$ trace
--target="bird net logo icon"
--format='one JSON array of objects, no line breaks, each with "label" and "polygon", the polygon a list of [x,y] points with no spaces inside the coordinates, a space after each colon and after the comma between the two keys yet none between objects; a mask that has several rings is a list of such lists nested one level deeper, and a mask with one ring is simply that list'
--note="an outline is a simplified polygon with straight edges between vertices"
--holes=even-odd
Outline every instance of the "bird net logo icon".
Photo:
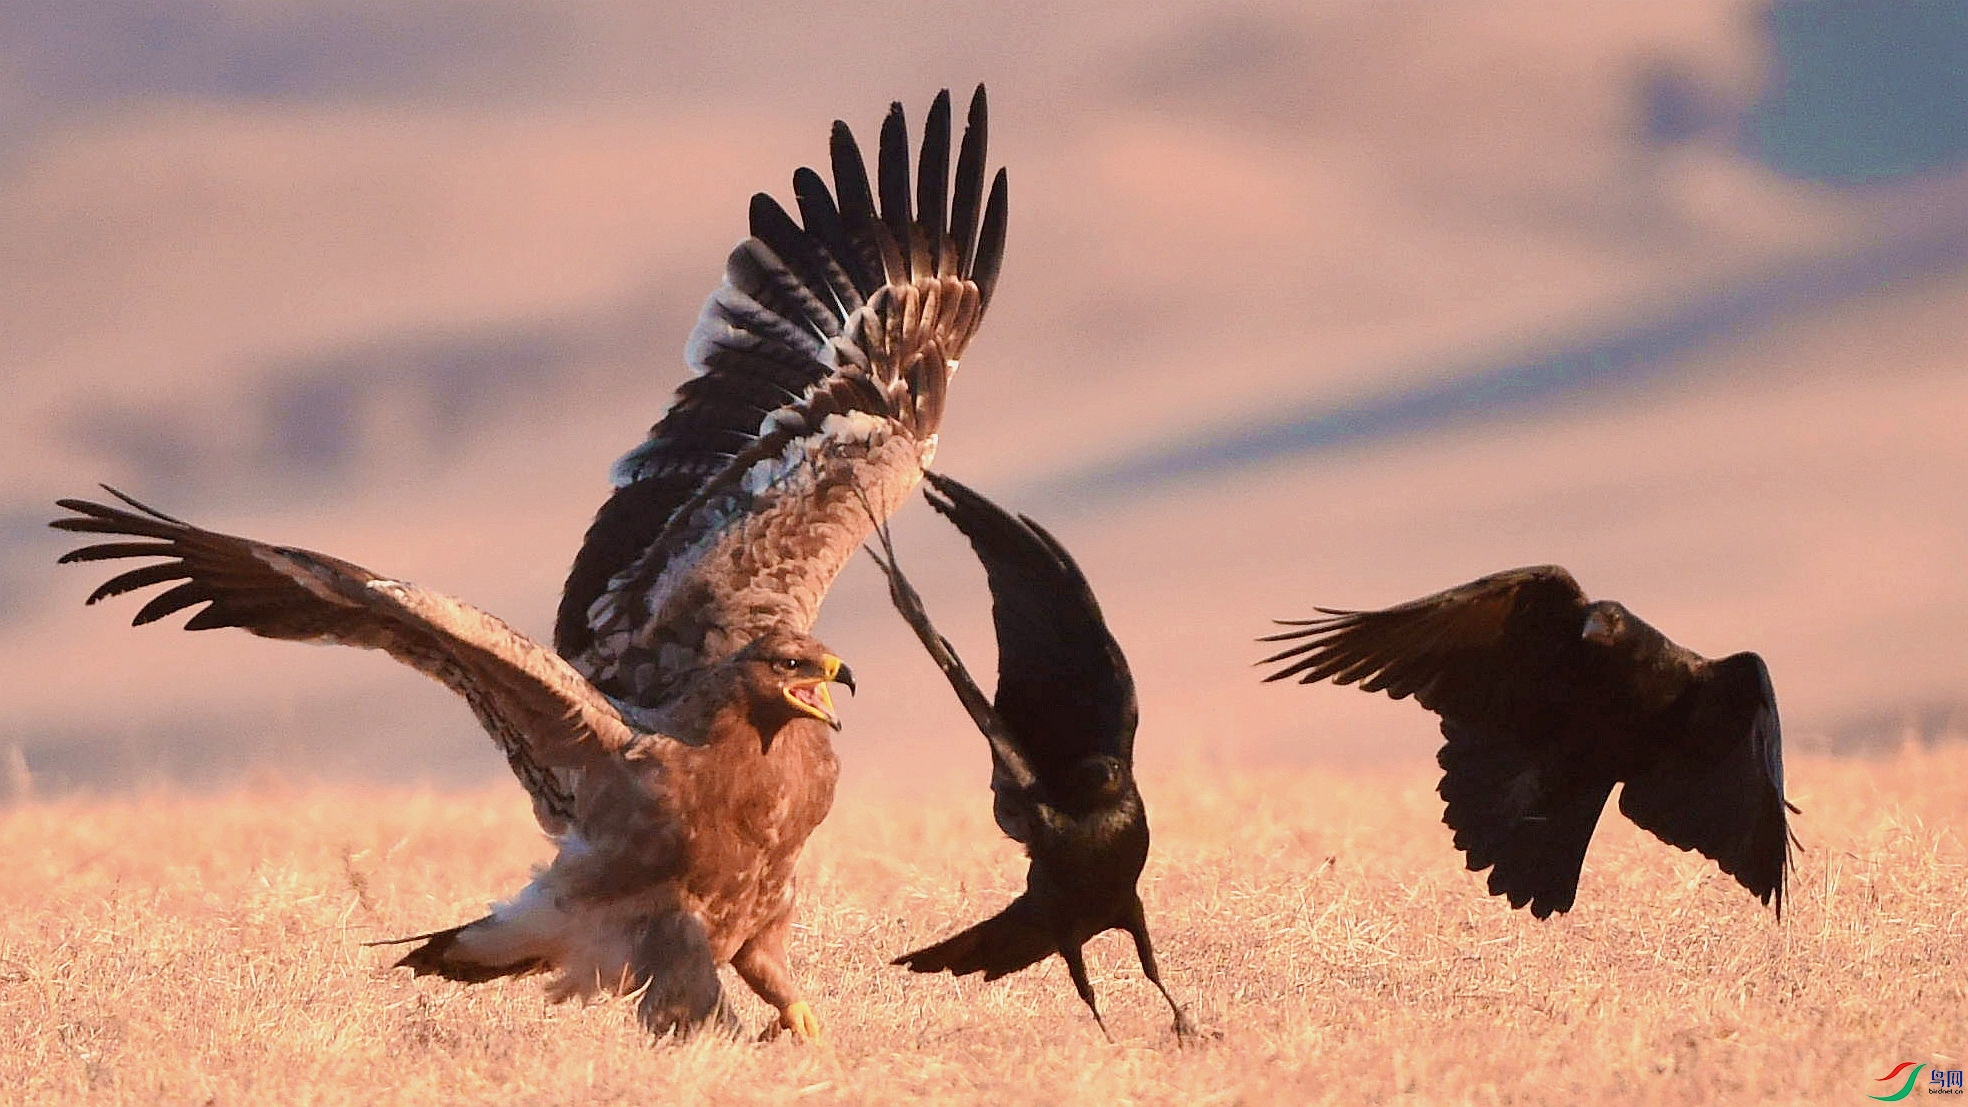
[{"label": "bird net logo icon", "polygon": [[1930,1095],[1962,1095],[1964,1091],[1964,1072],[1961,1068],[1946,1069],[1910,1062],[1903,1062],[1876,1081],[1889,1082],[1904,1079],[1897,1091],[1883,1095],[1869,1095],[1871,1099],[1883,1102],[1895,1102],[1907,1099],[1913,1092],[1924,1069],[1928,1074],[1926,1092]]}]

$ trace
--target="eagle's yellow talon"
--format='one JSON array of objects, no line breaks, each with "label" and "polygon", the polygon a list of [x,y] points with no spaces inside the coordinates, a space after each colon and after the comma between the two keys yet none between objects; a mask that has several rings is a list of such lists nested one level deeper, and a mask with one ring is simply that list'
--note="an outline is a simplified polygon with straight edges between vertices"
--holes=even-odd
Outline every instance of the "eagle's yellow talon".
[{"label": "eagle's yellow talon", "polygon": [[821,1041],[821,1024],[817,1015],[806,1001],[800,1000],[789,1005],[781,1014],[781,1025],[802,1041],[816,1043]]}]

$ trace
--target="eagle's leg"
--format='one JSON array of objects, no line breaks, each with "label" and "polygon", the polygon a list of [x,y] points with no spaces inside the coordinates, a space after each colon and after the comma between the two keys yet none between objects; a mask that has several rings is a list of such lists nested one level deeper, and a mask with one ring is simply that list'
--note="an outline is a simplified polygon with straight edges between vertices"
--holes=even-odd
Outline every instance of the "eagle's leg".
[{"label": "eagle's leg", "polygon": [[1123,925],[1133,939],[1145,976],[1156,986],[1170,1006],[1174,1016],[1174,1030],[1179,1044],[1197,1033],[1193,1025],[1162,982],[1145,919],[1144,909],[1137,896],[1129,908]]},{"label": "eagle's leg", "polygon": [[1088,1007],[1103,1034],[1111,1044],[1113,1039],[1098,1009],[1096,999],[1087,972],[1080,944],[1069,939],[1058,942],[1059,952],[1066,963],[1072,980],[1079,995]]},{"label": "eagle's leg", "polygon": [[780,1013],[779,1023],[767,1029],[767,1036],[775,1036],[779,1030],[789,1030],[801,1041],[820,1042],[822,1034],[819,1018],[802,996],[787,967],[786,946],[790,930],[791,908],[789,903],[787,908],[753,935],[731,958],[732,967],[752,990]]},{"label": "eagle's leg", "polygon": [[674,1033],[683,1038],[708,1025],[734,1030],[736,1021],[725,1002],[708,938],[700,921],[692,914],[677,912],[650,919],[636,943],[633,970],[645,982],[637,1013],[646,1028],[659,1037]]}]

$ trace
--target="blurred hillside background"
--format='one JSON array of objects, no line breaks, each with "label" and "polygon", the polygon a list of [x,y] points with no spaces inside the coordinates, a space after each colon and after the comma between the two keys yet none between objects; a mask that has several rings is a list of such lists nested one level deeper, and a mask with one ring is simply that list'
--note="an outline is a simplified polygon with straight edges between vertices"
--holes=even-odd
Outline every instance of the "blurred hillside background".
[{"label": "blurred hillside background", "polygon": [[[1377,2],[930,6],[509,0],[109,0],[0,10],[0,751],[40,789],[223,786],[258,773],[470,783],[503,775],[503,763],[452,695],[380,656],[127,624],[138,602],[80,607],[103,570],[57,567],[52,501],[107,482],[205,526],[325,551],[462,596],[544,637],[563,575],[616,456],[640,440],[682,378],[681,345],[759,189],[788,197],[791,170],[824,161],[827,123],[840,116],[870,139],[891,98],[917,123],[937,88],[991,87],[993,159],[1012,173],[1011,245],[993,313],[958,378],[938,466],[1050,525],[1087,567],[1142,686],[1142,759],[1162,774],[1205,763],[1428,761],[1438,739],[1426,713],[1349,690],[1259,685],[1253,637],[1316,606],[1382,606],[1505,567],[1554,560],[1704,654],[1755,648],[1771,663],[1791,743],[1854,750],[1968,731],[1968,4],[1948,2]],[[985,749],[861,562],[842,576],[819,631],[862,677],[840,745],[852,786],[982,783]],[[902,559],[975,669],[993,662],[984,582],[955,534],[917,504],[896,525]]]}]

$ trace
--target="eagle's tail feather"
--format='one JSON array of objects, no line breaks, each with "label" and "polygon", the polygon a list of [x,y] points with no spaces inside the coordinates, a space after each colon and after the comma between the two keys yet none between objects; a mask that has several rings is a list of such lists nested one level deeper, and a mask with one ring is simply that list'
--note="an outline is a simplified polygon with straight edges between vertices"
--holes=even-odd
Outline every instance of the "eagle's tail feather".
[{"label": "eagle's tail feather", "polygon": [[904,955],[892,962],[919,973],[949,972],[958,977],[983,971],[986,980],[994,980],[1037,963],[1058,950],[1055,938],[1041,925],[1038,914],[1022,896],[1003,911],[942,942]]},{"label": "eagle's tail feather", "polygon": [[522,976],[552,968],[544,958],[532,956],[509,961],[496,962],[474,957],[459,944],[460,936],[469,929],[495,923],[495,917],[488,916],[474,922],[421,936],[423,943],[398,960],[393,967],[409,967],[415,976],[436,975],[462,983],[480,983],[507,976]]}]

